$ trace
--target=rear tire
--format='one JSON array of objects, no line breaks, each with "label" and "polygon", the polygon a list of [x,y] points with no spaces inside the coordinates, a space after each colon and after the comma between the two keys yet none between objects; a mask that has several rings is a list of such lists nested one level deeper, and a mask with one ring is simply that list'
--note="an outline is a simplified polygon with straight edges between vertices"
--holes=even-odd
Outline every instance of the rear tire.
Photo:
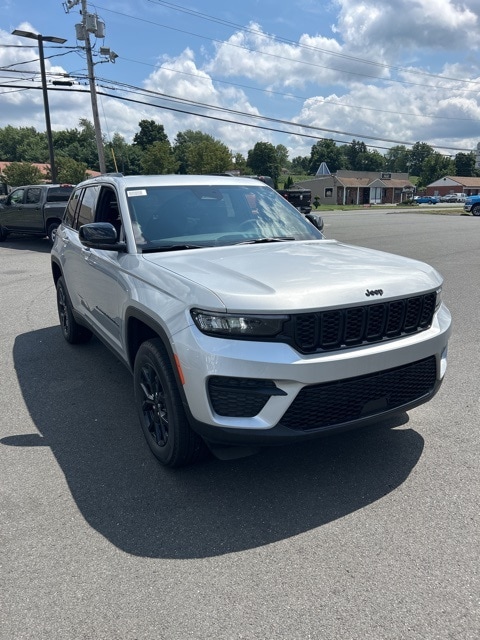
[{"label": "rear tire", "polygon": [[6,241],[8,234],[2,226],[0,226],[0,242]]},{"label": "rear tire", "polygon": [[63,277],[60,277],[57,282],[57,307],[61,329],[65,340],[71,344],[79,344],[88,342],[92,336],[92,332],[85,327],[77,323],[73,315],[72,308],[65,282]]},{"label": "rear tire", "polygon": [[145,342],[139,347],[134,366],[134,381],[135,403],[144,435],[153,454],[164,466],[174,468],[189,465],[201,459],[207,451],[205,443],[190,427],[182,402],[173,370],[164,346],[160,339],[153,339]]}]

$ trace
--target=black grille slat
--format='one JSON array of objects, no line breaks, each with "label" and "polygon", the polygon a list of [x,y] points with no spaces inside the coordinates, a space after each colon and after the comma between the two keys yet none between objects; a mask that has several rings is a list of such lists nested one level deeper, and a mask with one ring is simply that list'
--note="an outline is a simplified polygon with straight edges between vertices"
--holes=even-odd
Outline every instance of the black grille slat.
[{"label": "black grille slat", "polygon": [[436,382],[436,360],[433,356],[423,360],[385,371],[335,382],[308,386],[302,389],[280,421],[282,425],[297,430],[307,430],[325,428],[358,420],[411,404],[434,391]]},{"label": "black grille slat", "polygon": [[291,315],[291,329],[283,336],[293,341],[293,346],[301,352],[308,353],[346,348],[358,345],[379,342],[422,331],[430,327],[435,310],[436,294],[432,293],[394,301],[340,309],[321,311],[314,313]]}]

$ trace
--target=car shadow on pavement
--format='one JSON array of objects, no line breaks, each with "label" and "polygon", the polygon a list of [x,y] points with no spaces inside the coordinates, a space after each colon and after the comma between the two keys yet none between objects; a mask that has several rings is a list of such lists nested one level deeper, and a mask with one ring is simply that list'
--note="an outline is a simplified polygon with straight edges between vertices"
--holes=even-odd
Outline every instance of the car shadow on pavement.
[{"label": "car shadow on pavement", "polygon": [[46,253],[50,253],[52,246],[48,238],[33,237],[21,234],[16,235],[12,234],[7,237],[7,239],[0,243],[0,248],[4,247],[17,250],[41,252]]},{"label": "car shadow on pavement", "polygon": [[195,466],[173,471],[160,466],[150,452],[142,434],[133,405],[132,379],[127,369],[96,339],[84,346],[72,347],[65,342],[58,327],[51,327],[17,336],[13,352],[15,368],[26,405],[39,434],[9,435],[0,442],[5,446],[49,446],[64,474],[72,495],[81,513],[90,525],[119,549],[136,556],[170,558],[205,558],[262,546],[303,533],[345,516],[384,497],[404,482],[420,458],[424,444],[422,437],[410,428],[399,428],[409,420],[406,415],[381,427],[362,429],[320,439],[313,442],[269,448],[254,456],[228,462],[210,458]]}]

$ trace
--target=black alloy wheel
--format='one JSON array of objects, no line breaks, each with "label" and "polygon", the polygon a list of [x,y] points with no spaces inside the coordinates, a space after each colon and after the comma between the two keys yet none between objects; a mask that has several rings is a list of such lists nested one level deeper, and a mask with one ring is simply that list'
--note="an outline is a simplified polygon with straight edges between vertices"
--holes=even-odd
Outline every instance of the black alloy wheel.
[{"label": "black alloy wheel", "polygon": [[137,411],[145,438],[153,454],[163,465],[173,468],[188,465],[202,458],[207,450],[204,442],[190,427],[182,402],[172,367],[162,342],[159,338],[143,342],[136,356],[134,370],[134,388]]},{"label": "black alloy wheel", "polygon": [[71,344],[81,344],[89,341],[92,336],[91,331],[85,327],[77,323],[73,315],[71,304],[63,277],[59,277],[56,285],[57,293],[57,307],[60,325],[65,340]]}]

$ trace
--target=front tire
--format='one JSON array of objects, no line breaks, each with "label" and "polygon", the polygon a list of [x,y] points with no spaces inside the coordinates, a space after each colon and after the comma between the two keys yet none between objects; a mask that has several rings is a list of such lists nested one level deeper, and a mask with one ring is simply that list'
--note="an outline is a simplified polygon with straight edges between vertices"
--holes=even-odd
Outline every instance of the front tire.
[{"label": "front tire", "polygon": [[8,234],[2,226],[0,226],[0,242],[6,241]]},{"label": "front tire", "polygon": [[472,214],[475,216],[480,216],[480,205],[475,205],[472,209]]},{"label": "front tire", "polygon": [[50,224],[47,230],[47,235],[50,242],[53,246],[55,239],[56,235],[59,224],[57,223],[54,223]]},{"label": "front tire", "polygon": [[59,278],[56,285],[57,293],[57,307],[61,329],[65,340],[71,344],[81,344],[89,341],[92,335],[90,330],[76,322],[73,313],[71,304],[63,276]]},{"label": "front tire", "polygon": [[134,382],[135,402],[144,435],[153,454],[164,466],[174,468],[188,465],[201,459],[206,451],[206,446],[202,439],[190,428],[182,402],[173,370],[161,339],[153,339],[145,342],[139,347],[134,366]]}]

